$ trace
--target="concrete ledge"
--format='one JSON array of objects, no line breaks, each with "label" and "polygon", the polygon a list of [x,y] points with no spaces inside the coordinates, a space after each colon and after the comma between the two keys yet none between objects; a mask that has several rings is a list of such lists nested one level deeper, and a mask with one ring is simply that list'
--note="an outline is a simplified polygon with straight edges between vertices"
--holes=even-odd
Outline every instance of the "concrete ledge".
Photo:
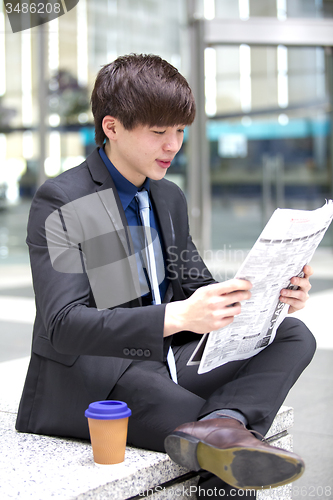
[{"label": "concrete ledge", "polygon": [[51,498],[71,499],[75,498],[110,499],[123,499],[132,497],[146,490],[187,473],[188,471],[174,464],[165,454],[130,448],[126,448],[125,463],[109,466],[98,466],[94,464],[90,442],[19,433],[14,430],[16,415],[0,412],[1,440],[2,451],[0,460],[3,477],[1,484],[2,498],[28,498],[44,500]]},{"label": "concrete ledge", "polygon": [[[95,466],[93,459],[91,445],[86,441],[49,437],[15,432],[14,428],[18,404],[28,362],[27,357],[9,362],[0,363],[0,375],[2,382],[0,392],[0,467],[2,471],[1,484],[1,498],[20,498],[38,500],[58,499],[65,500],[105,499],[120,500],[135,498],[143,498],[143,492],[148,490],[150,498],[161,500],[171,498],[194,499],[197,478],[187,470],[174,464],[166,454],[127,447],[124,463],[108,466]],[[293,424],[293,408],[282,407],[267,435],[273,444],[288,449],[292,449],[292,437],[286,432]],[[274,499],[287,500],[291,498],[289,485],[279,488],[257,492],[258,500]],[[175,479],[177,483],[168,483]]]}]

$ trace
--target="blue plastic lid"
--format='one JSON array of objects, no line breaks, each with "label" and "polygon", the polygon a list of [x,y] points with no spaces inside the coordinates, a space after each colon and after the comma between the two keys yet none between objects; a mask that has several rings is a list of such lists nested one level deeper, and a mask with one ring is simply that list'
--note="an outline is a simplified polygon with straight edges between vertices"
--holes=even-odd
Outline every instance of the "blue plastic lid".
[{"label": "blue plastic lid", "polygon": [[88,418],[104,420],[117,419],[126,418],[131,415],[131,411],[125,402],[112,400],[108,400],[104,401],[99,401],[91,403],[88,408],[85,412],[85,416]]}]

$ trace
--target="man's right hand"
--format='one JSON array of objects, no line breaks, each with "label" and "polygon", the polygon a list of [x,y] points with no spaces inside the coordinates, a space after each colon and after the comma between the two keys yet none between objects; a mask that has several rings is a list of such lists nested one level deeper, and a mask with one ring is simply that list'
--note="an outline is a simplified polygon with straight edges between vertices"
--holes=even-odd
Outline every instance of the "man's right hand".
[{"label": "man's right hand", "polygon": [[202,334],[222,328],[233,322],[235,316],[241,313],[241,301],[249,299],[252,296],[249,290],[253,287],[249,281],[236,279],[224,282],[205,286],[198,289],[186,300],[167,303],[165,311],[164,337],[166,337],[183,330],[188,330],[198,334]]}]

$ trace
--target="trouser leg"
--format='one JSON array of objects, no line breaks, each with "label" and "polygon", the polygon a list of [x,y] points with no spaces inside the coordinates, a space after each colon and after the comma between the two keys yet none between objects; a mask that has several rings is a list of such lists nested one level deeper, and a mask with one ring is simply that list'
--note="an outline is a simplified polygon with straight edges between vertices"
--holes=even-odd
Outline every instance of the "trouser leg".
[{"label": "trouser leg", "polygon": [[293,318],[287,318],[280,327],[273,343],[257,355],[248,360],[229,363],[206,374],[198,375],[196,366],[185,366],[197,343],[188,344],[174,349],[177,367],[179,385],[174,384],[170,378],[165,364],[151,361],[134,362],[122,376],[108,398],[126,401],[133,414],[129,420],[128,443],[133,445],[158,451],[164,451],[164,438],[177,427],[186,422],[194,421],[215,410],[225,408],[240,410],[247,418],[251,428],[265,434],[293,384],[311,360],[315,349],[315,342],[311,333],[303,323]]},{"label": "trouser leg", "polygon": [[[206,374],[198,375],[196,366],[187,367],[185,360],[189,353],[184,352],[190,349],[188,345],[180,347],[176,355],[179,382],[182,386],[199,395],[206,401],[199,414],[199,418],[217,409],[226,408],[239,410],[248,418],[249,427],[263,434],[267,432],[286,396],[302,372],[310,362],[314,354],[316,345],[314,337],[305,325],[297,319],[288,317],[282,323],[272,344],[255,356],[246,361],[229,363]],[[228,380],[224,382],[227,375]]]},{"label": "trouser leg", "polygon": [[129,422],[128,431],[128,444],[157,451],[164,451],[164,438],[181,424],[189,421],[196,420],[205,400],[173,382],[170,378],[169,373],[165,364],[157,362],[144,361],[142,362],[133,362],[120,379],[109,395],[108,399],[125,401],[132,412]]},{"label": "trouser leg", "polygon": [[[196,421],[202,413],[202,409],[206,404],[206,396],[210,395],[215,388],[228,383],[235,375],[245,361],[240,361],[235,364],[229,363],[218,369],[213,371],[203,379],[197,375],[197,368],[192,373],[198,384],[198,392],[195,383],[191,386],[191,390],[182,386],[181,377],[177,385],[171,379],[166,364],[161,362],[141,361],[134,361],[121,377],[109,395],[108,399],[125,401],[132,412],[129,422],[128,431],[128,444],[139,447],[160,451],[164,451],[164,439],[177,427],[186,422]],[[179,366],[183,365],[187,371],[186,363],[197,343],[196,341],[192,346],[188,345],[180,351],[176,350],[177,371]],[[214,409],[222,408],[219,403]]]}]

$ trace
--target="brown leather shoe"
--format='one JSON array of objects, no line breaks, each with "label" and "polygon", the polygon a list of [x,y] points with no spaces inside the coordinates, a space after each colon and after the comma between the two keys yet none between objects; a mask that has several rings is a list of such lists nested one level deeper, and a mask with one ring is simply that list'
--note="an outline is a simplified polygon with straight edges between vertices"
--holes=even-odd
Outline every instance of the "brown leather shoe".
[{"label": "brown leather shoe", "polygon": [[173,461],[191,470],[196,470],[204,469],[214,474],[233,487],[245,489],[265,489],[286,484],[298,479],[304,471],[304,461],[295,454],[268,444],[258,439],[245,427],[243,423],[233,418],[216,418],[183,424],[176,428],[174,432],[167,437],[164,442],[166,451]]}]

